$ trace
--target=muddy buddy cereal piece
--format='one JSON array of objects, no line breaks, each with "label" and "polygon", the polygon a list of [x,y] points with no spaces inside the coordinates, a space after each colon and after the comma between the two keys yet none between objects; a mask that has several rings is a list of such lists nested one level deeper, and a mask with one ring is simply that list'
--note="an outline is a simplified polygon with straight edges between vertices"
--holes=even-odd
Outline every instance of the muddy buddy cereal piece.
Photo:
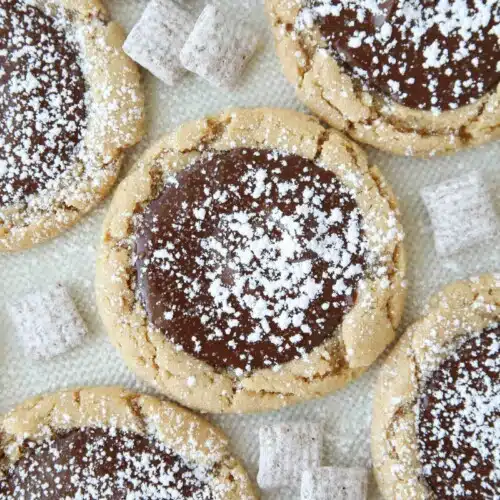
[{"label": "muddy buddy cereal piece", "polygon": [[262,9],[264,5],[264,0],[241,0],[241,4],[244,8],[251,9],[261,8]]},{"label": "muddy buddy cereal piece", "polygon": [[139,141],[143,133],[143,98],[138,68],[122,50],[124,36],[122,27],[110,20],[100,0],[73,1],[59,0],[0,0],[0,7],[0,235],[0,252],[25,249],[53,237],[75,223],[107,194],[116,179],[126,149]]},{"label": "muddy buddy cereal piece", "polygon": [[174,0],[151,0],[147,6],[140,19],[128,36],[123,47],[126,53],[134,60],[168,85],[174,85],[179,81],[185,72],[179,60],[179,54],[185,42],[195,23],[196,19],[189,8]]},{"label": "muddy buddy cereal piece", "polygon": [[368,475],[366,469],[358,468],[319,467],[304,471],[302,478],[301,491],[301,500],[363,500],[367,498],[368,484]]},{"label": "muddy buddy cereal piece", "polygon": [[173,404],[118,388],[105,387],[73,390],[38,397],[19,406],[0,419],[0,499],[20,499],[139,500],[256,500],[257,496],[247,474],[232,455],[227,438],[217,429],[201,418]]},{"label": "muddy buddy cereal piece", "polygon": [[244,67],[256,49],[258,41],[258,35],[253,31],[251,26],[240,18],[234,10],[225,10],[218,5],[210,4],[205,7],[181,52],[180,58],[183,65],[189,70],[198,74],[215,86],[227,88],[233,88]]},{"label": "muddy buddy cereal piece", "polygon": [[317,423],[305,422],[287,423],[261,427],[259,432],[260,448],[259,470],[257,480],[260,487],[264,489],[271,489],[283,487],[299,487],[304,470],[320,467],[321,451],[323,440],[323,426]]},{"label": "muddy buddy cereal piece", "polygon": [[242,2],[243,6],[249,9],[256,8],[262,8],[264,5],[264,1],[266,0],[242,0]]},{"label": "muddy buddy cereal piece", "polygon": [[87,333],[87,329],[72,300],[67,289],[60,283],[51,288],[41,291],[35,291],[29,294],[17,303],[11,306],[11,316],[16,328],[17,334],[21,341],[24,352],[27,356],[37,359],[44,359],[51,358],[68,351],[80,344]]},{"label": "muddy buddy cereal piece", "polygon": [[476,171],[467,175],[444,182],[440,184],[426,187],[422,189],[421,194],[429,213],[434,230],[434,236],[436,249],[439,254],[444,255],[450,254],[493,237],[500,228],[493,204],[488,192],[488,188],[481,174]]}]

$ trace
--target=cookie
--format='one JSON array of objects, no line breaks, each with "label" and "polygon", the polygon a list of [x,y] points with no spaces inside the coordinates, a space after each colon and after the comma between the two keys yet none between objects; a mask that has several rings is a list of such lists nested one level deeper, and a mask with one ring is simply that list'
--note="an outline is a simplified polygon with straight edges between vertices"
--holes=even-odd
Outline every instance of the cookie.
[{"label": "cookie", "polygon": [[255,500],[257,496],[251,483],[244,470],[229,450],[227,438],[217,429],[201,418],[173,404],[148,396],[136,394],[123,389],[107,387],[69,390],[36,398],[21,405],[0,419],[0,499],[22,498],[39,499],[43,498],[114,499],[169,499],[186,498],[204,500]]},{"label": "cookie", "polygon": [[425,157],[455,152],[459,149],[484,143],[500,137],[500,47],[498,40],[500,29],[500,4],[496,2],[422,2],[418,0],[398,0],[393,2],[336,0],[266,0],[266,6],[271,18],[278,53],[287,77],[296,87],[298,97],[315,113],[328,123],[359,141],[394,154]]},{"label": "cookie", "polygon": [[111,338],[132,369],[162,392],[188,406],[212,412],[245,412],[271,409],[326,394],[342,386],[365,370],[392,340],[403,308],[405,259],[396,203],[389,187],[355,144],[336,132],[325,129],[316,119],[291,111],[267,109],[231,110],[217,116],[184,125],[152,146],[117,191],[104,224],[104,235],[97,273],[98,306]]},{"label": "cookie", "polygon": [[137,68],[121,50],[124,37],[121,27],[108,19],[107,13],[99,0],[0,0],[0,115],[3,126],[0,131],[0,251],[13,251],[27,248],[53,237],[76,222],[105,196],[116,179],[125,149],[139,141],[143,132],[143,97]]},{"label": "cookie", "polygon": [[500,358],[498,354],[500,343],[500,275],[486,275],[450,284],[432,299],[425,315],[408,329],[383,367],[375,396],[372,433],[372,449],[375,475],[386,499],[430,499],[495,498],[500,490],[500,464],[499,460],[500,436],[498,425],[500,414]]}]

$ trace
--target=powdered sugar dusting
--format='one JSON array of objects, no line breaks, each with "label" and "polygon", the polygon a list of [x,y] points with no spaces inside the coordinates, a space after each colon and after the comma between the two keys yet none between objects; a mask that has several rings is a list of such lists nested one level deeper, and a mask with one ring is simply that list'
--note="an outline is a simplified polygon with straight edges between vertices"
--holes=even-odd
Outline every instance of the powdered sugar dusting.
[{"label": "powdered sugar dusting", "polygon": [[70,167],[73,155],[82,137],[82,132],[86,125],[85,84],[77,58],[78,50],[74,42],[69,41],[63,28],[35,7],[11,0],[0,0],[0,112],[3,118],[0,134],[0,206],[10,205],[24,201],[25,197],[45,188],[64,171]]},{"label": "powdered sugar dusting", "polygon": [[101,199],[117,175],[124,149],[137,142],[142,133],[143,103],[138,74],[117,43],[122,35],[118,26],[106,22],[106,13],[97,7],[81,4],[77,13],[62,5],[34,0],[0,0],[0,112],[5,118],[5,125],[0,132],[0,243],[5,247],[16,249],[27,244],[45,239],[72,223]]},{"label": "powdered sugar dusting", "polygon": [[0,482],[0,498],[29,498],[33,500],[45,498],[112,499],[142,500],[146,498],[152,500],[179,500],[183,499],[208,500],[215,498],[210,488],[211,472],[200,465],[188,464],[160,441],[114,428],[93,428],[89,427],[62,432],[40,443],[25,442],[23,457],[7,471],[6,479]]},{"label": "powdered sugar dusting", "polygon": [[[347,287],[342,277],[359,277],[363,270],[361,264],[351,264],[351,253],[355,252],[361,243],[360,216],[358,211],[351,212],[345,221],[340,209],[335,209],[328,213],[323,212],[321,205],[325,195],[315,195],[318,185],[301,192],[303,204],[299,205],[293,215],[286,215],[278,208],[271,208],[266,226],[267,231],[255,227],[259,214],[255,211],[235,212],[221,217],[219,224],[221,228],[228,228],[232,235],[229,239],[240,240],[240,245],[228,249],[221,246],[217,239],[211,236],[201,241],[201,246],[206,252],[207,263],[220,261],[219,256],[225,257],[230,252],[235,252],[233,265],[239,276],[233,286],[225,286],[222,280],[223,267],[205,271],[205,276],[211,283],[209,290],[217,306],[228,312],[232,310],[231,302],[234,297],[241,306],[252,312],[252,316],[260,320],[260,324],[251,335],[257,340],[270,329],[269,320],[282,330],[286,330],[292,323],[307,334],[310,330],[303,322],[304,313],[323,290],[324,282],[311,277],[312,263],[310,256],[316,254],[330,266],[328,271],[335,280],[334,291],[342,295]],[[242,181],[254,183],[252,198],[259,198],[264,195],[264,191],[270,191],[272,181],[281,195],[299,188],[296,182],[282,183],[275,179],[265,184],[266,174],[265,170],[249,171]],[[347,248],[337,235],[331,235],[330,229],[334,224],[346,224]],[[320,230],[310,239],[301,241],[305,231],[304,222],[307,217]],[[257,296],[244,293],[249,289],[263,290]],[[273,298],[283,295],[283,299],[272,305]],[[330,305],[326,301],[322,306],[325,311]],[[209,314],[215,312],[208,309]]]},{"label": "powdered sugar dusting", "polygon": [[429,378],[420,398],[418,420],[419,443],[423,468],[423,474],[439,498],[494,498],[500,488],[500,330],[496,328],[473,336],[456,349],[440,367]]},{"label": "powdered sugar dusting", "polygon": [[[151,203],[136,220],[139,290],[151,320],[184,349],[216,366],[234,368],[237,375],[262,367],[271,367],[292,359],[302,357],[333,334],[343,315],[353,305],[357,283],[364,274],[366,244],[363,232],[363,221],[350,191],[338,182],[334,175],[307,160],[270,151],[235,150],[224,154],[212,154],[177,176],[178,184],[168,184],[160,198]],[[168,197],[169,213],[162,207]]]},{"label": "powdered sugar dusting", "polygon": [[320,24],[321,32],[333,54],[356,76],[374,90],[381,90],[402,104],[419,109],[426,109],[437,112],[473,103],[496,86],[500,78],[498,67],[500,60],[498,37],[500,26],[500,4],[495,0],[439,0],[428,2],[417,0],[395,0],[390,2],[379,0],[305,0],[305,7],[297,17],[296,28],[300,31]]}]

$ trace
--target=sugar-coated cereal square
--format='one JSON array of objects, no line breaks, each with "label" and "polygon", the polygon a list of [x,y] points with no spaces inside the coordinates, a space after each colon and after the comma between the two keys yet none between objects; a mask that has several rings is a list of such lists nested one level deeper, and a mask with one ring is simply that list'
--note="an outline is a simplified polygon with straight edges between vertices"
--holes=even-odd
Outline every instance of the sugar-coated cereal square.
[{"label": "sugar-coated cereal square", "polygon": [[443,255],[451,254],[470,246],[488,239],[496,234],[499,230],[499,222],[485,181],[479,172],[474,172],[467,175],[455,178],[439,184],[425,187],[421,191],[421,195],[429,213],[434,231],[435,246],[438,254]]},{"label": "sugar-coated cereal square", "polygon": [[319,423],[301,422],[293,422],[261,427],[259,436],[260,440],[260,451],[259,470],[257,480],[262,489],[270,489],[284,487],[299,487],[304,470],[320,466],[323,437],[323,428]]},{"label": "sugar-coated cereal square", "polygon": [[366,500],[368,491],[368,474],[366,469],[360,468],[320,467],[305,470],[302,477],[301,492],[301,500]]},{"label": "sugar-coated cereal square", "polygon": [[258,36],[249,24],[236,14],[234,9],[224,9],[217,5],[208,4],[198,19],[181,52],[180,59],[185,68],[197,74],[215,86],[230,89],[234,88],[245,66],[255,51],[258,43]]},{"label": "sugar-coated cereal square", "polygon": [[71,298],[67,289],[61,283],[45,290],[32,292],[10,307],[11,316],[15,326],[17,335],[21,342],[25,355],[35,359],[48,359],[63,353],[79,345],[87,333],[87,329]]},{"label": "sugar-coated cereal square", "polygon": [[174,0],[150,0],[140,19],[130,32],[123,46],[124,51],[134,60],[168,85],[175,85],[185,73],[179,58],[181,50],[196,21],[196,16],[185,6]]}]

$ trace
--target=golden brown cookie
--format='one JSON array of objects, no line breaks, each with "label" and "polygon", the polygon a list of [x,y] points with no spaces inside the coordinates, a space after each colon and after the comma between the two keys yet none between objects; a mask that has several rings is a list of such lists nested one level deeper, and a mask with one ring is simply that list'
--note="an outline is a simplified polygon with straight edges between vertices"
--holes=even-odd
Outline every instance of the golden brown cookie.
[{"label": "golden brown cookie", "polygon": [[2,124],[0,131],[0,251],[13,251],[27,248],[54,236],[73,224],[96,205],[107,193],[116,179],[125,149],[139,141],[143,133],[143,95],[136,66],[122,51],[124,36],[121,26],[110,20],[100,0],[0,0],[0,116]]},{"label": "golden brown cookie", "polygon": [[203,500],[256,500],[257,495],[246,473],[230,452],[227,439],[220,431],[198,416],[173,404],[148,396],[136,394],[120,388],[104,388],[75,389],[38,397],[24,403],[0,419],[0,498],[58,499],[63,498],[94,499],[132,499],[189,498]]},{"label": "golden brown cookie", "polygon": [[113,341],[133,370],[166,394],[188,406],[214,412],[248,412],[276,408],[332,392],[363,372],[394,338],[404,302],[405,261],[395,199],[377,169],[368,165],[365,153],[339,133],[326,129],[314,118],[291,111],[272,109],[237,110],[187,124],[152,146],[117,191],[105,221],[103,243],[97,271],[98,308]]},{"label": "golden brown cookie", "polygon": [[266,0],[276,41],[276,48],[287,77],[296,87],[298,97],[315,113],[328,123],[359,141],[395,154],[426,157],[438,154],[452,153],[459,149],[484,143],[500,137],[500,52],[498,41],[500,30],[500,7],[498,2],[481,2],[477,4],[458,2],[422,2],[418,0],[398,0],[394,2],[337,0]]},{"label": "golden brown cookie", "polygon": [[500,414],[500,275],[485,275],[480,277],[457,282],[446,287],[432,299],[424,316],[409,328],[383,366],[374,401],[372,435],[372,450],[375,474],[385,499],[432,499],[495,498],[500,490],[500,466],[499,457],[500,435],[498,425]]}]

